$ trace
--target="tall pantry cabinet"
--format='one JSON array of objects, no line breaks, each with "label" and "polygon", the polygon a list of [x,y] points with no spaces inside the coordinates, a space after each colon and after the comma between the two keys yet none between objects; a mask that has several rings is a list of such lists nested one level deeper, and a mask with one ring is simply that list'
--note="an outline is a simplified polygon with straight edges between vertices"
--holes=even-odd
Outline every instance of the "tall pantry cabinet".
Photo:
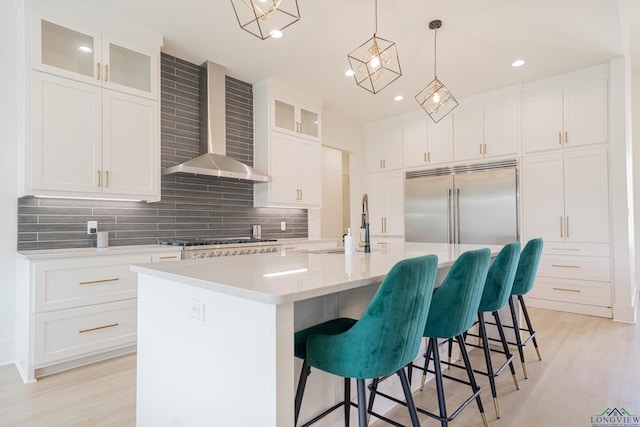
[{"label": "tall pantry cabinet", "polygon": [[30,113],[27,117],[27,138],[24,194],[39,196],[95,197],[154,201],[160,198],[159,61],[162,37],[151,34],[137,35],[138,31],[116,28],[33,0],[27,8],[25,34],[29,50],[27,70]]},{"label": "tall pantry cabinet", "polygon": [[603,67],[593,67],[589,75],[563,81],[559,83],[525,85],[523,95],[524,144],[525,154],[522,164],[522,195],[524,239],[539,237],[544,238],[544,248],[535,285],[527,297],[532,306],[612,318],[612,268],[610,254],[610,238],[609,201],[607,72]]}]

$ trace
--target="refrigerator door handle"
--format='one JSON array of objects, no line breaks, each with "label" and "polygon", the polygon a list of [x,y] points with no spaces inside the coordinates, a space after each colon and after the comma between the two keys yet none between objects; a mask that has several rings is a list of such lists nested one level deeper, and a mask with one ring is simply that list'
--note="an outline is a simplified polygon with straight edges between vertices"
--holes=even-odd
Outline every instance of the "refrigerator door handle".
[{"label": "refrigerator door handle", "polygon": [[448,189],[447,192],[447,241],[449,244],[453,243],[452,228],[453,211],[452,208],[452,189]]},{"label": "refrigerator door handle", "polygon": [[455,210],[456,208],[455,217],[456,221],[455,228],[455,243],[461,244],[460,243],[460,189],[456,187],[456,193]]}]

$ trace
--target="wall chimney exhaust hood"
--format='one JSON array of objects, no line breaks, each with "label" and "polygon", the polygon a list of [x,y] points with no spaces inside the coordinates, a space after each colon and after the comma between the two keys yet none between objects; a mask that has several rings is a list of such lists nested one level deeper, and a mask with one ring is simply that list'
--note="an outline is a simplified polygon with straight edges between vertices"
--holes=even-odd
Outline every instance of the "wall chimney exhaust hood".
[{"label": "wall chimney exhaust hood", "polygon": [[180,173],[204,176],[232,178],[257,182],[271,182],[271,177],[261,173],[247,165],[226,155],[226,131],[225,104],[226,100],[225,91],[225,68],[210,61],[207,61],[201,65],[200,80],[201,95],[200,100],[201,121],[200,144],[201,155],[178,165],[172,166],[164,169],[161,175],[167,175]]}]

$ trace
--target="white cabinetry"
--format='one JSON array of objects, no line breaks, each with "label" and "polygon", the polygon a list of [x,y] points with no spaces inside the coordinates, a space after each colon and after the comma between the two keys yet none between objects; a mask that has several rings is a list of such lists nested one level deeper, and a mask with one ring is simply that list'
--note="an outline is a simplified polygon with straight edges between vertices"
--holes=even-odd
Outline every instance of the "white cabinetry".
[{"label": "white cabinetry", "polygon": [[86,256],[46,257],[39,256],[35,259],[24,258],[19,260],[19,267],[17,365],[26,383],[41,376],[135,350],[137,323],[136,318],[137,274],[129,270],[129,264],[180,259],[180,250],[169,250],[159,253],[131,253],[114,255],[115,250],[110,254]]},{"label": "white cabinetry", "polygon": [[393,172],[368,174],[367,190],[369,207],[370,236],[404,236],[404,174],[398,170]]},{"label": "white cabinetry", "polygon": [[31,7],[30,33],[25,36],[31,45],[30,98],[30,113],[27,133],[25,195],[89,197],[159,200],[160,192],[159,108],[158,104],[160,39],[155,43],[145,38],[134,38],[116,30],[36,2]]},{"label": "white cabinetry", "polygon": [[398,122],[376,122],[375,124],[367,125],[364,130],[364,145],[366,168],[366,172],[373,172],[398,169],[402,168],[403,156],[403,133],[402,124]]},{"label": "white cabinetry", "polygon": [[285,206],[319,206],[321,202],[320,186],[318,181],[321,171],[321,145],[315,142],[300,141],[288,135],[273,133],[271,137],[270,154],[271,160],[269,173],[273,181],[270,187],[269,201],[272,206],[280,205]]},{"label": "white cabinetry", "polygon": [[[403,164],[405,168],[425,166],[453,161],[453,124],[452,115],[449,115],[436,124],[431,120],[426,117],[406,121],[403,125],[402,133],[404,160]],[[424,112],[420,112],[424,117]]]},{"label": "white cabinetry", "polygon": [[523,187],[524,225],[527,235],[541,237],[547,242],[590,243],[609,243],[607,154],[605,149],[569,152],[561,154],[525,158]]},{"label": "white cabinetry", "polygon": [[542,156],[532,156],[525,159],[523,173],[523,188],[524,226],[526,238],[543,237],[545,245],[535,286],[528,296],[533,306],[569,311],[606,317],[611,317],[611,268],[609,248],[608,184],[607,155],[606,149],[576,151]]},{"label": "white cabinetry", "polygon": [[608,113],[608,84],[606,76],[598,75],[548,87],[525,89],[523,95],[524,125],[524,147],[526,152],[533,152],[602,143],[606,143],[608,139],[607,117]]},{"label": "white cabinetry", "polygon": [[455,160],[467,160],[490,157],[514,155],[518,153],[520,123],[519,119],[520,103],[518,94],[510,94],[466,104],[461,104],[453,113],[454,119],[454,154]]},{"label": "white cabinetry", "polygon": [[307,100],[303,97],[298,99],[281,90],[274,87],[268,82],[259,82],[254,87],[254,107],[255,117],[254,140],[254,151],[255,167],[271,176],[272,181],[268,183],[255,183],[254,188],[254,206],[297,207],[320,207],[322,199],[321,194],[321,149],[320,118],[321,102]]}]

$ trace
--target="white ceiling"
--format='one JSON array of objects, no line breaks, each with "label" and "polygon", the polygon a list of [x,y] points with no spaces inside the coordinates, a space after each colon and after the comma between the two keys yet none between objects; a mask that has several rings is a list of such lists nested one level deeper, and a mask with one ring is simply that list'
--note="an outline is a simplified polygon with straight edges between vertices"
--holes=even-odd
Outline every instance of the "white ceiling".
[{"label": "white ceiling", "polygon": [[[164,52],[197,64],[208,59],[225,66],[229,75],[250,83],[266,78],[273,78],[324,100],[324,107],[355,120],[364,122],[393,116],[420,108],[412,97],[433,78],[433,32],[426,26],[432,19],[441,19],[444,25],[438,32],[438,76],[459,99],[498,88],[539,79],[605,62],[628,51],[633,58],[640,59],[640,29],[640,0],[378,0],[378,36],[396,42],[403,74],[401,78],[376,95],[366,92],[343,74],[348,67],[346,55],[374,34],[374,0],[299,0],[301,20],[285,30],[284,38],[262,41],[239,28],[230,0],[48,0],[53,3],[76,9],[93,8],[164,35]],[[510,64],[518,57],[526,60],[526,66],[514,70]],[[398,93],[406,99],[401,102],[392,101]]]}]

